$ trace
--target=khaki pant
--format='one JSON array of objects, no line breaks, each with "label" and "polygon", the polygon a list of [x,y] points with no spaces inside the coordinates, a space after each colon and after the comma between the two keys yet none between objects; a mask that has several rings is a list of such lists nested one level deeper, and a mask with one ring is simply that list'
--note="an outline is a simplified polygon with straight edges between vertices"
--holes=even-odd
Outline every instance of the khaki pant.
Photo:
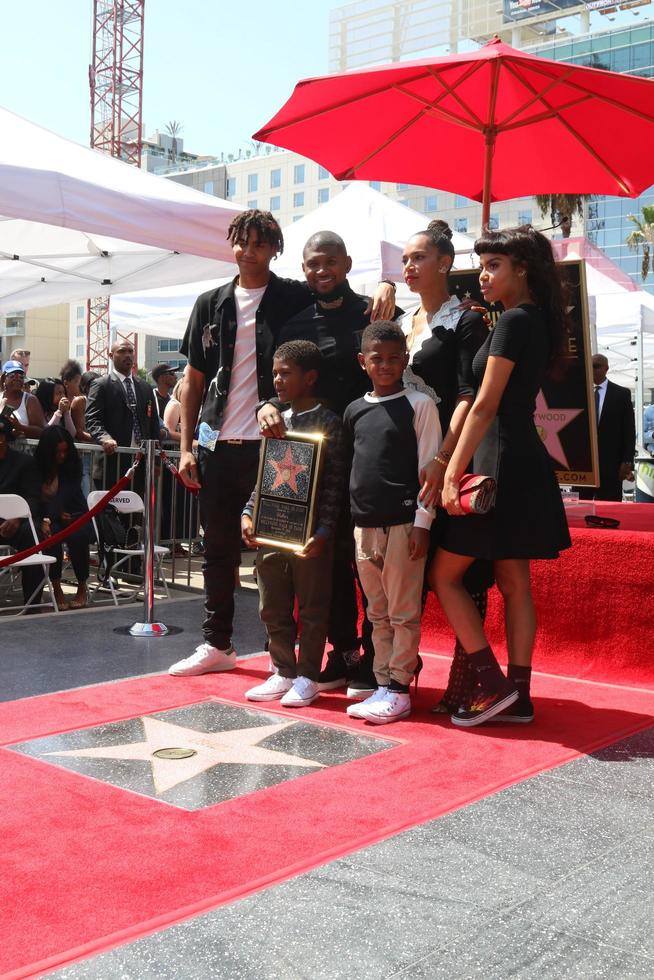
[{"label": "khaki pant", "polygon": [[412,680],[417,662],[420,634],[421,604],[425,558],[412,561],[409,556],[408,540],[413,524],[404,524],[385,528],[355,528],[356,561],[362,586],[368,602],[368,616],[373,628],[372,636],[375,653],[373,669],[379,686],[387,686],[392,679],[407,686]]},{"label": "khaki pant", "polygon": [[[302,676],[318,681],[326,640],[330,609],[333,553],[333,543],[329,542],[320,558],[302,559],[292,553],[260,548],[256,556],[257,579],[260,596],[260,617],[268,632],[270,657],[279,674],[287,678]],[[296,663],[295,648],[297,625],[294,616],[294,609],[296,596],[301,627],[298,658]]]}]

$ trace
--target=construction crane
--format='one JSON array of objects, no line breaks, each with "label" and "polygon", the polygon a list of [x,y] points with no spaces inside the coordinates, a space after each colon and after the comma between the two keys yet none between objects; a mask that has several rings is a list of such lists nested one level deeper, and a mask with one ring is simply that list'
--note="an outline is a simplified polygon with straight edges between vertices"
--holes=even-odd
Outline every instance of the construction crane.
[{"label": "construction crane", "polygon": [[[90,143],[92,147],[138,167],[141,163],[144,11],[145,0],[93,0],[93,31],[92,62],[89,68],[91,115]],[[106,371],[110,342],[109,297],[98,297],[87,302],[87,370]],[[137,351],[137,334],[118,334],[118,338],[130,340]]]}]

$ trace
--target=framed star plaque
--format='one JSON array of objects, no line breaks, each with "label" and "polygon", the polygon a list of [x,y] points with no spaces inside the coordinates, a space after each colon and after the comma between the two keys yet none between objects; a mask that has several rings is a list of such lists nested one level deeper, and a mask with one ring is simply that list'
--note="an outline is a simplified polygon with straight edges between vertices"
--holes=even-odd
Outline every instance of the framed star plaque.
[{"label": "framed star plaque", "polygon": [[[599,462],[591,361],[592,349],[584,259],[556,262],[568,296],[568,333],[566,339],[566,354],[560,377],[546,380],[537,397],[534,418],[537,429],[553,461],[559,484],[581,487],[594,487],[599,485]],[[478,269],[451,271],[449,278],[450,286],[461,300],[471,299],[481,306],[485,305],[480,292]],[[493,325],[504,310],[501,304],[492,304],[489,311]]]},{"label": "framed star plaque", "polygon": [[288,432],[284,439],[262,439],[253,518],[254,535],[258,543],[265,546],[295,551],[300,551],[308,541],[315,528],[317,496],[323,462],[323,435],[317,434]]}]

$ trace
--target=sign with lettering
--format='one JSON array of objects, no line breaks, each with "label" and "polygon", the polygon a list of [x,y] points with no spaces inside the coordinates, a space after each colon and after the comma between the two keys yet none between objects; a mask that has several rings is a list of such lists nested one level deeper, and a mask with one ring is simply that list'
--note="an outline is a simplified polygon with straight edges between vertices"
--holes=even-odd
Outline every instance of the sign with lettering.
[{"label": "sign with lettering", "polygon": [[[583,487],[594,487],[599,485],[597,430],[591,360],[592,354],[589,324],[585,266],[583,259],[557,263],[564,284],[568,307],[568,327],[564,363],[556,379],[547,379],[538,393],[534,418],[537,429],[554,463],[559,483]],[[450,286],[461,300],[472,299],[480,305],[484,305],[480,291],[478,270],[453,271],[450,275]],[[492,304],[489,311],[493,325],[504,310],[501,304]]]}]

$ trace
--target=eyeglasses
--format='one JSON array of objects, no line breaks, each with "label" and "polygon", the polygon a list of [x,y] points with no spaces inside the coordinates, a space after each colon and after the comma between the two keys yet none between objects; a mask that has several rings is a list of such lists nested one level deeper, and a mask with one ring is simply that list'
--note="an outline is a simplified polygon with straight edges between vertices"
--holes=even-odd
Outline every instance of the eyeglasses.
[{"label": "eyeglasses", "polygon": [[609,517],[605,517],[594,515],[584,515],[584,521],[588,527],[608,529],[617,529],[620,525],[620,521],[617,519]]},{"label": "eyeglasses", "polygon": [[23,357],[27,357],[31,356],[31,352],[28,350],[17,350],[13,352],[16,356]]}]

